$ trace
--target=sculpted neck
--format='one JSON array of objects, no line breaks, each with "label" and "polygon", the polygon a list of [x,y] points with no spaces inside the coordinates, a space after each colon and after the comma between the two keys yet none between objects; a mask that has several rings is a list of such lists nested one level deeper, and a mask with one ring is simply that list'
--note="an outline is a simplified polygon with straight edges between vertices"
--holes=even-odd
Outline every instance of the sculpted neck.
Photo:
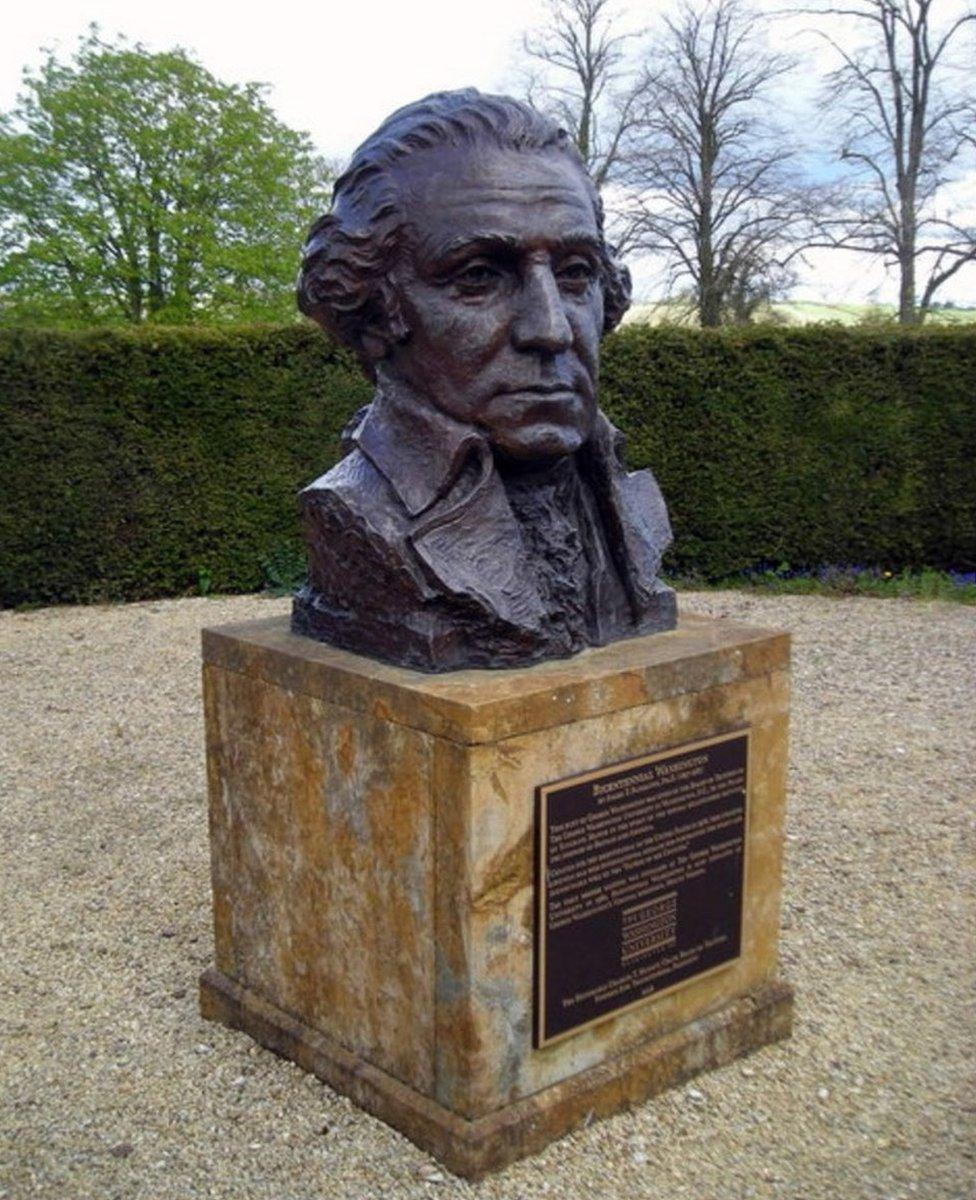
[{"label": "sculpted neck", "polygon": [[543,460],[535,460],[527,462],[517,461],[497,453],[494,456],[495,466],[503,481],[517,483],[522,486],[550,486],[578,473],[577,459],[575,453]]}]

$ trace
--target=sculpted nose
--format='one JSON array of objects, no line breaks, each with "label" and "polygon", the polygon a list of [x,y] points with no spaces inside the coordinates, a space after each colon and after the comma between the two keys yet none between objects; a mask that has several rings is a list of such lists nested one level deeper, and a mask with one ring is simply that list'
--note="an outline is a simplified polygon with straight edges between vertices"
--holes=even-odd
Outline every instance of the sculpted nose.
[{"label": "sculpted nose", "polygon": [[530,268],[521,290],[519,306],[512,329],[512,341],[518,349],[554,354],[566,349],[572,344],[572,331],[566,315],[561,294],[551,268],[547,265],[536,264]]}]

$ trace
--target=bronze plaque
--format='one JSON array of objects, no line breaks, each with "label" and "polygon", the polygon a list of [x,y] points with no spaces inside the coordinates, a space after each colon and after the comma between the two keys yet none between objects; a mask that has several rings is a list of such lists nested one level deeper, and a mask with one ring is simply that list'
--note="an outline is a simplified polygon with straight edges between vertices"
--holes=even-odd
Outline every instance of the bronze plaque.
[{"label": "bronze plaque", "polygon": [[686,745],[541,786],[536,789],[536,835],[535,1044],[536,1048],[730,963],[740,955],[747,799],[748,731],[741,731],[705,741]]}]

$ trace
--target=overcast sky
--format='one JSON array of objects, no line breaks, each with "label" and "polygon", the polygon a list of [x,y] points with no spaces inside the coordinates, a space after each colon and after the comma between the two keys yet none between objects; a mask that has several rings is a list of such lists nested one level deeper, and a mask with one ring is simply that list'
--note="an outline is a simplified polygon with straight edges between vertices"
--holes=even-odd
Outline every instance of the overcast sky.
[{"label": "overcast sky", "polygon": [[[476,5],[459,0],[342,0],[312,5],[280,0],[249,13],[243,5],[205,0],[168,0],[161,4],[142,4],[127,0],[23,0],[6,8],[0,45],[0,110],[8,110],[15,102],[24,65],[37,66],[43,47],[52,47],[68,58],[90,22],[97,22],[106,38],[122,33],[157,50],[182,44],[219,78],[229,82],[261,81],[271,85],[268,101],[287,125],[307,131],[323,154],[341,162],[390,111],[430,91],[473,85],[485,90],[509,90],[517,86],[518,49],[522,32],[544,19],[544,0],[490,0]],[[796,297],[840,302],[889,301],[895,297],[895,281],[878,263],[841,252],[818,252],[802,272]],[[808,135],[817,119],[804,104],[825,58],[800,32],[807,20],[780,27],[781,48],[802,51],[811,65],[790,85],[796,108],[791,118],[798,130]],[[659,0],[620,1],[631,27],[650,26],[670,5]],[[961,272],[940,297],[976,304],[976,269]],[[658,287],[651,267],[633,263],[638,292],[652,296]],[[976,172],[959,190],[958,203],[976,210]],[[965,0],[936,0],[949,13]],[[762,0],[769,7],[782,7],[781,0]]]}]

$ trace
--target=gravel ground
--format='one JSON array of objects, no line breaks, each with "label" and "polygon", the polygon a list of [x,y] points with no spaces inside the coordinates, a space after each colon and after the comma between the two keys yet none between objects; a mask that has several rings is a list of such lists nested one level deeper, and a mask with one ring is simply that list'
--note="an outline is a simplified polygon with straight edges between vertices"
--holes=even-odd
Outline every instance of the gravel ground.
[{"label": "gravel ground", "polygon": [[283,612],[287,602],[257,598],[203,599],[0,614],[0,1032],[0,1198],[304,1200],[320,1197],[632,1198],[851,1200],[862,1197],[971,1198],[976,1192],[976,1096],[972,1078],[974,942],[974,610],[945,604],[711,593],[684,596],[686,608],[791,629],[795,636],[795,691],[783,948],[784,973],[798,988],[795,1038],[556,1143],[541,1155],[476,1186],[455,1180],[404,1139],[296,1068],[197,1015],[195,978],[212,957],[198,652],[200,626]]}]

